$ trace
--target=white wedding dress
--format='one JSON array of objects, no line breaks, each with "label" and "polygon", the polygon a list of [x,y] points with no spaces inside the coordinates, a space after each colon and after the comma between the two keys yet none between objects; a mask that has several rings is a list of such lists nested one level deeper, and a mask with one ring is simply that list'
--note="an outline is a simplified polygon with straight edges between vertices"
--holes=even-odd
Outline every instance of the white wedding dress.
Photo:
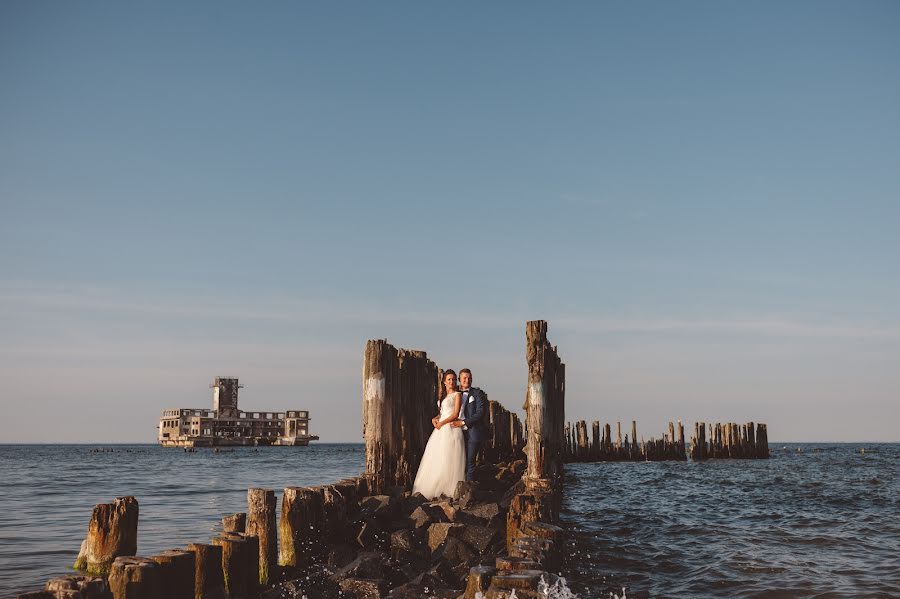
[{"label": "white wedding dress", "polygon": [[[462,428],[453,427],[449,424],[445,424],[439,429],[434,429],[426,445],[413,486],[413,493],[419,492],[430,500],[443,494],[452,497],[459,481],[465,480],[465,442]],[[444,398],[440,404],[439,420],[445,420],[453,414],[456,399],[459,394],[458,392]]]}]

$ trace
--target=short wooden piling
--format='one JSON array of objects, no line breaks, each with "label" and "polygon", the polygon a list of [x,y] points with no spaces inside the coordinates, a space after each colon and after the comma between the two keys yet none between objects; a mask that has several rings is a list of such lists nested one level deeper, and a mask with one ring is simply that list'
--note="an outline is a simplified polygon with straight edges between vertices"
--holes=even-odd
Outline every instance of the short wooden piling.
[{"label": "short wooden piling", "polygon": [[83,570],[91,574],[107,574],[115,558],[121,556],[134,556],[137,550],[137,532],[139,509],[137,500],[132,496],[115,498],[113,503],[96,505],[93,510],[86,537],[74,564],[74,569]]},{"label": "short wooden piling", "polygon": [[265,585],[274,579],[274,569],[277,565],[277,527],[276,498],[274,490],[259,488],[249,488],[247,498],[248,506],[246,531],[248,535],[258,536],[259,552],[259,583]]},{"label": "short wooden piling", "polygon": [[195,553],[195,599],[225,599],[226,595],[223,566],[223,550],[221,546],[210,544],[189,544],[187,550]]},{"label": "short wooden piling", "polygon": [[589,445],[586,422],[584,420],[577,422],[577,455],[576,457],[577,461],[588,461],[589,457]]},{"label": "short wooden piling", "polygon": [[496,568],[489,566],[482,565],[470,568],[467,580],[467,585],[462,599],[481,599],[490,587],[491,579],[496,573]]},{"label": "short wooden piling", "polygon": [[250,573],[247,566],[250,561],[249,547],[247,542],[240,533],[224,533],[212,539],[212,544],[222,547],[222,567],[224,575],[225,588],[227,596],[231,599],[244,599],[249,596],[250,586]]},{"label": "short wooden piling", "polygon": [[316,543],[322,527],[323,514],[322,495],[312,488],[287,487],[283,491],[281,516],[279,524],[279,562],[282,566],[300,568],[308,566],[315,552]]},{"label": "short wooden piling", "polygon": [[183,550],[167,550],[155,555],[150,558],[160,566],[161,589],[162,597],[166,599],[195,599],[195,572],[196,566],[195,562],[196,556],[194,552]]},{"label": "short wooden piling", "polygon": [[108,581],[114,599],[164,599],[162,592],[161,567],[156,562],[148,558],[129,556],[121,556],[116,558],[110,566]]},{"label": "short wooden piling", "polygon": [[222,520],[223,532],[241,533],[245,532],[247,513],[236,513],[225,516]]}]

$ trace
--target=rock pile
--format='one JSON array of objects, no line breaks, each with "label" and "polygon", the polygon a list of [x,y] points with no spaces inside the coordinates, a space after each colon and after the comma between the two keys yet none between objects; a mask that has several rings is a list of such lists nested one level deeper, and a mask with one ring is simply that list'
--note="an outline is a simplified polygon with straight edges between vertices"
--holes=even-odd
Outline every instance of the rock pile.
[{"label": "rock pile", "polygon": [[509,463],[485,464],[478,467],[474,483],[460,482],[453,497],[443,497],[430,501],[420,494],[411,494],[400,487],[389,488],[386,494],[364,497],[359,503],[359,511],[348,518],[343,534],[316,549],[306,568],[284,569],[280,581],[262,595],[267,599],[284,599],[292,597],[319,597],[420,599],[426,597],[455,599],[465,593],[471,568],[480,567],[493,572],[499,555],[506,553],[506,514],[513,497],[522,490],[521,477],[525,469],[524,459]]}]

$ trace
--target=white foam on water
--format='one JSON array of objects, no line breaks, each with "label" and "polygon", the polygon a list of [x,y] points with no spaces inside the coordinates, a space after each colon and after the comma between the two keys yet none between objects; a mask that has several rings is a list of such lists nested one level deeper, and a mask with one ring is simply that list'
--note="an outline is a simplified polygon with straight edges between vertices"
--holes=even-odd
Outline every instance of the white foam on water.
[{"label": "white foam on water", "polygon": [[549,599],[578,599],[578,596],[567,586],[565,578],[559,577],[551,584],[542,576],[538,584],[538,591],[542,597]]}]

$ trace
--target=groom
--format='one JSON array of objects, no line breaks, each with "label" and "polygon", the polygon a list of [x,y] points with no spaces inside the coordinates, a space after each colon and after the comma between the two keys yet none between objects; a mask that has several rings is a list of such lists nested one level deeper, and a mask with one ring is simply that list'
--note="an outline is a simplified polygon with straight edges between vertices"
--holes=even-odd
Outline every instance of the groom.
[{"label": "groom", "polygon": [[464,367],[459,374],[459,388],[462,395],[462,407],[458,419],[452,422],[453,427],[463,427],[464,436],[466,443],[466,481],[472,481],[474,477],[476,455],[480,444],[489,436],[485,422],[486,410],[486,400],[484,392],[480,389],[471,386],[473,378],[470,370]]}]

